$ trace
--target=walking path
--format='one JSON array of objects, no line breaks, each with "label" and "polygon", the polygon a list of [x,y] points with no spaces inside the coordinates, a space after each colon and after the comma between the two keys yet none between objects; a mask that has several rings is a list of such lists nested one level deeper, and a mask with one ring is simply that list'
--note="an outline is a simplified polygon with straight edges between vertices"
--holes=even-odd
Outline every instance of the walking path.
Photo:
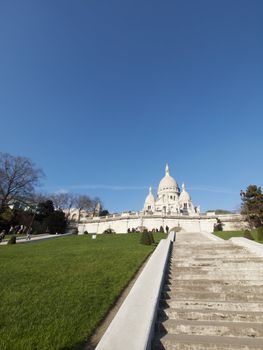
[{"label": "walking path", "polygon": [[156,335],[153,349],[158,350],[165,349],[174,350],[263,350],[263,257],[256,256],[244,248],[227,241],[212,241],[199,233],[193,234],[182,233],[177,235],[177,240],[174,244],[168,272],[160,304],[159,316],[156,328]]},{"label": "walking path", "polygon": [[[29,240],[28,241],[26,237],[20,237],[22,238],[17,237],[16,242],[16,244],[24,243],[28,243],[37,241],[42,240],[52,239],[60,237],[64,237],[65,236],[73,234],[71,232],[69,233],[53,235],[47,234],[43,234],[31,236],[31,239]],[[6,245],[8,242],[8,240],[3,240],[0,244],[1,245]]]}]

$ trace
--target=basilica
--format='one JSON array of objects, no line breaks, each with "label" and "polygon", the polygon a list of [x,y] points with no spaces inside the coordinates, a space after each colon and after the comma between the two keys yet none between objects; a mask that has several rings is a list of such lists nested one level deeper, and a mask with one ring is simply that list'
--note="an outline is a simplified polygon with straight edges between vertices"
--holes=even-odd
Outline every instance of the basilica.
[{"label": "basilica", "polygon": [[77,222],[78,230],[79,234],[90,233],[94,234],[109,233],[127,233],[144,230],[154,231],[158,229],[165,228],[172,230],[184,232],[213,232],[215,226],[219,221],[222,223],[224,230],[242,230],[246,227],[244,219],[241,214],[217,214],[211,211],[204,213],[200,213],[200,208],[193,205],[191,198],[183,183],[180,189],[176,181],[170,174],[169,166],[166,164],[165,173],[159,184],[156,196],[154,195],[151,186],[141,211],[127,211],[119,213],[115,213],[104,216],[99,215],[99,206],[92,216],[88,213],[82,212],[78,220],[78,209],[71,209],[69,215],[70,220]]},{"label": "basilica", "polygon": [[166,165],[165,172],[165,176],[161,180],[159,184],[157,196],[155,198],[152,192],[152,187],[149,188],[149,193],[146,198],[143,209],[144,213],[155,214],[161,213],[169,215],[183,214],[185,215],[194,216],[200,212],[199,207],[194,207],[189,193],[186,191],[184,183],[181,191],[175,179],[170,175],[169,167],[170,166]]}]

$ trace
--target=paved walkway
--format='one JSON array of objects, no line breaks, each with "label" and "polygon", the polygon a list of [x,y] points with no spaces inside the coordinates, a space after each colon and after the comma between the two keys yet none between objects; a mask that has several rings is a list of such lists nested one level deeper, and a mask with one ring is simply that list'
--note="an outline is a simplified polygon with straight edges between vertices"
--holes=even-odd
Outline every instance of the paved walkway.
[{"label": "paved walkway", "polygon": [[[26,237],[21,238],[17,237],[16,243],[18,244],[23,243],[29,243],[41,240],[53,239],[55,238],[62,237],[73,234],[71,232],[69,233],[55,235],[45,234],[31,236],[31,239],[29,240],[26,239]],[[5,240],[1,242],[0,245],[6,245],[8,241],[9,240]]]},{"label": "paved walkway", "polygon": [[177,240],[174,245],[169,268],[161,302],[154,349],[183,350],[262,350],[263,345],[263,258],[257,257],[244,248],[236,246],[227,241],[215,242],[199,234],[182,234],[177,234]]}]

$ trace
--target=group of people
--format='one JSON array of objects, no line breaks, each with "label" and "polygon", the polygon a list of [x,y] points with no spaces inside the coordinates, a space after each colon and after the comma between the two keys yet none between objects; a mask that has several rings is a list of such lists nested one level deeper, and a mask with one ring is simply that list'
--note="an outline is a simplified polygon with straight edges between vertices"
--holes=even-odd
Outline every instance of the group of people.
[{"label": "group of people", "polygon": [[[31,236],[32,228],[28,228],[30,229],[27,229],[26,237],[26,241],[30,241],[31,240]],[[2,230],[0,233],[0,243],[2,242],[5,237],[6,233],[5,230]],[[10,228],[9,232],[13,232],[13,228],[11,226],[11,230]]]}]

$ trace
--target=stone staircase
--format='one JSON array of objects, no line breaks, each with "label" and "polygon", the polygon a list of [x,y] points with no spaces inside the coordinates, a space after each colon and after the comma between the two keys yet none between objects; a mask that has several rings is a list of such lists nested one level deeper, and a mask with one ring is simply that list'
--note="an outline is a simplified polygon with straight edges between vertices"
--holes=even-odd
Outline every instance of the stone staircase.
[{"label": "stone staircase", "polygon": [[177,234],[177,239],[174,245],[172,253],[160,304],[153,349],[182,350],[263,350],[263,259],[254,255],[244,248],[236,246],[226,241],[213,241],[199,234]]}]

